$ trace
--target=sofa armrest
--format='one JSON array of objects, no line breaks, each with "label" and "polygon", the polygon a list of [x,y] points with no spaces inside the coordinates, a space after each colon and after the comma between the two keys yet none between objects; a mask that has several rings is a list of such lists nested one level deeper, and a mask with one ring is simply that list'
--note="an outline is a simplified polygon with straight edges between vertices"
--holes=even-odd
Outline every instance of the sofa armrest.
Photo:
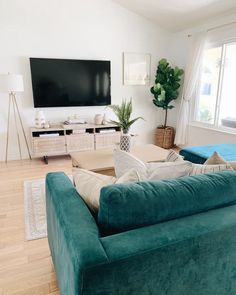
[{"label": "sofa armrest", "polygon": [[[84,275],[84,295],[99,294],[107,295],[154,294],[164,295],[169,294],[175,295],[186,294],[196,295],[203,294],[218,294],[225,295],[231,294],[230,290],[236,289],[236,282],[232,278],[235,272],[236,258],[236,205],[235,205],[182,218],[113,235],[101,238],[101,241],[108,256],[109,262],[104,265],[87,269]],[[92,289],[96,285],[96,292]]]},{"label": "sofa armrest", "polygon": [[99,238],[99,232],[93,217],[82,199],[77,192],[69,178],[63,173],[49,173],[46,178],[46,200],[47,218],[48,236],[49,244],[56,272],[60,287],[61,294],[69,295],[76,295],[81,294],[83,270],[88,267],[102,263],[107,262],[107,257]]}]

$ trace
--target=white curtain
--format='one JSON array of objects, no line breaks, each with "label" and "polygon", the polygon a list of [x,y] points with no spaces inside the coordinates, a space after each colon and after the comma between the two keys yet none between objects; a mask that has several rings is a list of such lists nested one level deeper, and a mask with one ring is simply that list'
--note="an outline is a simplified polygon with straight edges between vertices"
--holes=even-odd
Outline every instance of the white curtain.
[{"label": "white curtain", "polygon": [[183,89],[179,114],[178,116],[176,133],[175,140],[175,144],[179,146],[187,144],[187,139],[188,133],[187,131],[190,118],[190,101],[196,98],[196,92],[197,94],[196,88],[200,81],[201,73],[203,58],[204,49],[206,45],[206,38],[207,32],[201,32],[191,37],[192,41],[191,45],[190,52],[186,67],[185,72]]}]

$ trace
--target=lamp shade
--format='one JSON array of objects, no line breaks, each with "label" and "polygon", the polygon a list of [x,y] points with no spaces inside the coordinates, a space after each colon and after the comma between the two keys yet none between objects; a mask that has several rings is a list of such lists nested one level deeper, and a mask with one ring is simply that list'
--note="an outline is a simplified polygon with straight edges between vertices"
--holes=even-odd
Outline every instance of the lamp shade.
[{"label": "lamp shade", "polygon": [[1,75],[0,76],[0,92],[8,92],[6,93],[13,92],[23,92],[24,90],[23,79],[22,75],[14,74],[3,74]]}]

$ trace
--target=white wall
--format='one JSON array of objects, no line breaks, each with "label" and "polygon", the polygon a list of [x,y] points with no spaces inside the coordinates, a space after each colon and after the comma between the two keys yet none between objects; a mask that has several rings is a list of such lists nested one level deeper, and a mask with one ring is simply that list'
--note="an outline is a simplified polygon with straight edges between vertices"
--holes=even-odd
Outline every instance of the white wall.
[{"label": "white wall", "polygon": [[[88,59],[109,59],[112,63],[112,103],[120,103],[122,98],[132,96],[134,105],[134,116],[142,116],[147,120],[138,122],[131,131],[138,134],[137,142],[152,142],[155,127],[163,121],[162,111],[157,109],[152,103],[152,97],[149,91],[150,86],[122,86],[122,52],[135,52],[152,53],[152,81],[154,77],[157,62],[160,58],[172,56],[168,51],[171,34],[159,28],[149,21],[123,8],[109,0],[89,0],[85,1],[79,0],[9,0],[0,2],[0,38],[1,42],[0,53],[0,73],[19,73],[24,75],[25,92],[19,95],[18,99],[21,112],[28,134],[29,129],[34,123],[35,110],[33,104],[29,62],[29,57],[46,57]],[[94,114],[104,112],[104,107],[86,107],[76,108],[62,108],[44,109],[46,119],[55,122],[63,121],[70,115],[77,113],[89,121],[93,120]],[[8,102],[7,95],[0,93],[0,160],[4,160],[5,150],[7,107]],[[10,142],[10,159],[19,159],[14,128],[12,128]],[[23,155],[26,156],[26,150]]]},{"label": "white wall", "polygon": [[[190,38],[187,36],[198,32],[229,23],[234,22],[236,18],[236,14],[231,14],[233,15],[228,15],[223,17],[219,17],[195,27],[189,29],[178,33],[173,36],[172,41],[172,48],[175,48],[172,57],[180,66],[185,67],[187,58],[189,52]],[[189,132],[188,141],[187,145],[190,146],[204,145],[208,144],[223,143],[236,143],[236,134],[219,131],[190,125],[188,130]],[[176,110],[178,111],[174,114],[177,115],[179,110],[180,100],[178,100]]]},{"label": "white wall", "polygon": [[236,134],[234,134],[212,129],[212,130],[207,129],[207,128],[195,126],[190,126],[189,130],[190,134],[189,139],[189,146],[196,146],[209,144],[213,144],[232,143],[236,143]]}]

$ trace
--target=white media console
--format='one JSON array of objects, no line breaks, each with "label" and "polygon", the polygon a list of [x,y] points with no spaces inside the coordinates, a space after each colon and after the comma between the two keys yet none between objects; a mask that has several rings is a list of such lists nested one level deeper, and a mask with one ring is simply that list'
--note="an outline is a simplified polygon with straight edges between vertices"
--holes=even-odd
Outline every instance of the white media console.
[{"label": "white media console", "polygon": [[30,132],[32,147],[32,157],[43,157],[45,162],[48,163],[48,156],[64,155],[69,154],[76,151],[97,150],[99,149],[112,147],[120,141],[121,130],[118,126],[110,124],[105,125],[85,124],[76,124],[72,125],[63,125],[53,126],[47,129],[30,128]]}]

